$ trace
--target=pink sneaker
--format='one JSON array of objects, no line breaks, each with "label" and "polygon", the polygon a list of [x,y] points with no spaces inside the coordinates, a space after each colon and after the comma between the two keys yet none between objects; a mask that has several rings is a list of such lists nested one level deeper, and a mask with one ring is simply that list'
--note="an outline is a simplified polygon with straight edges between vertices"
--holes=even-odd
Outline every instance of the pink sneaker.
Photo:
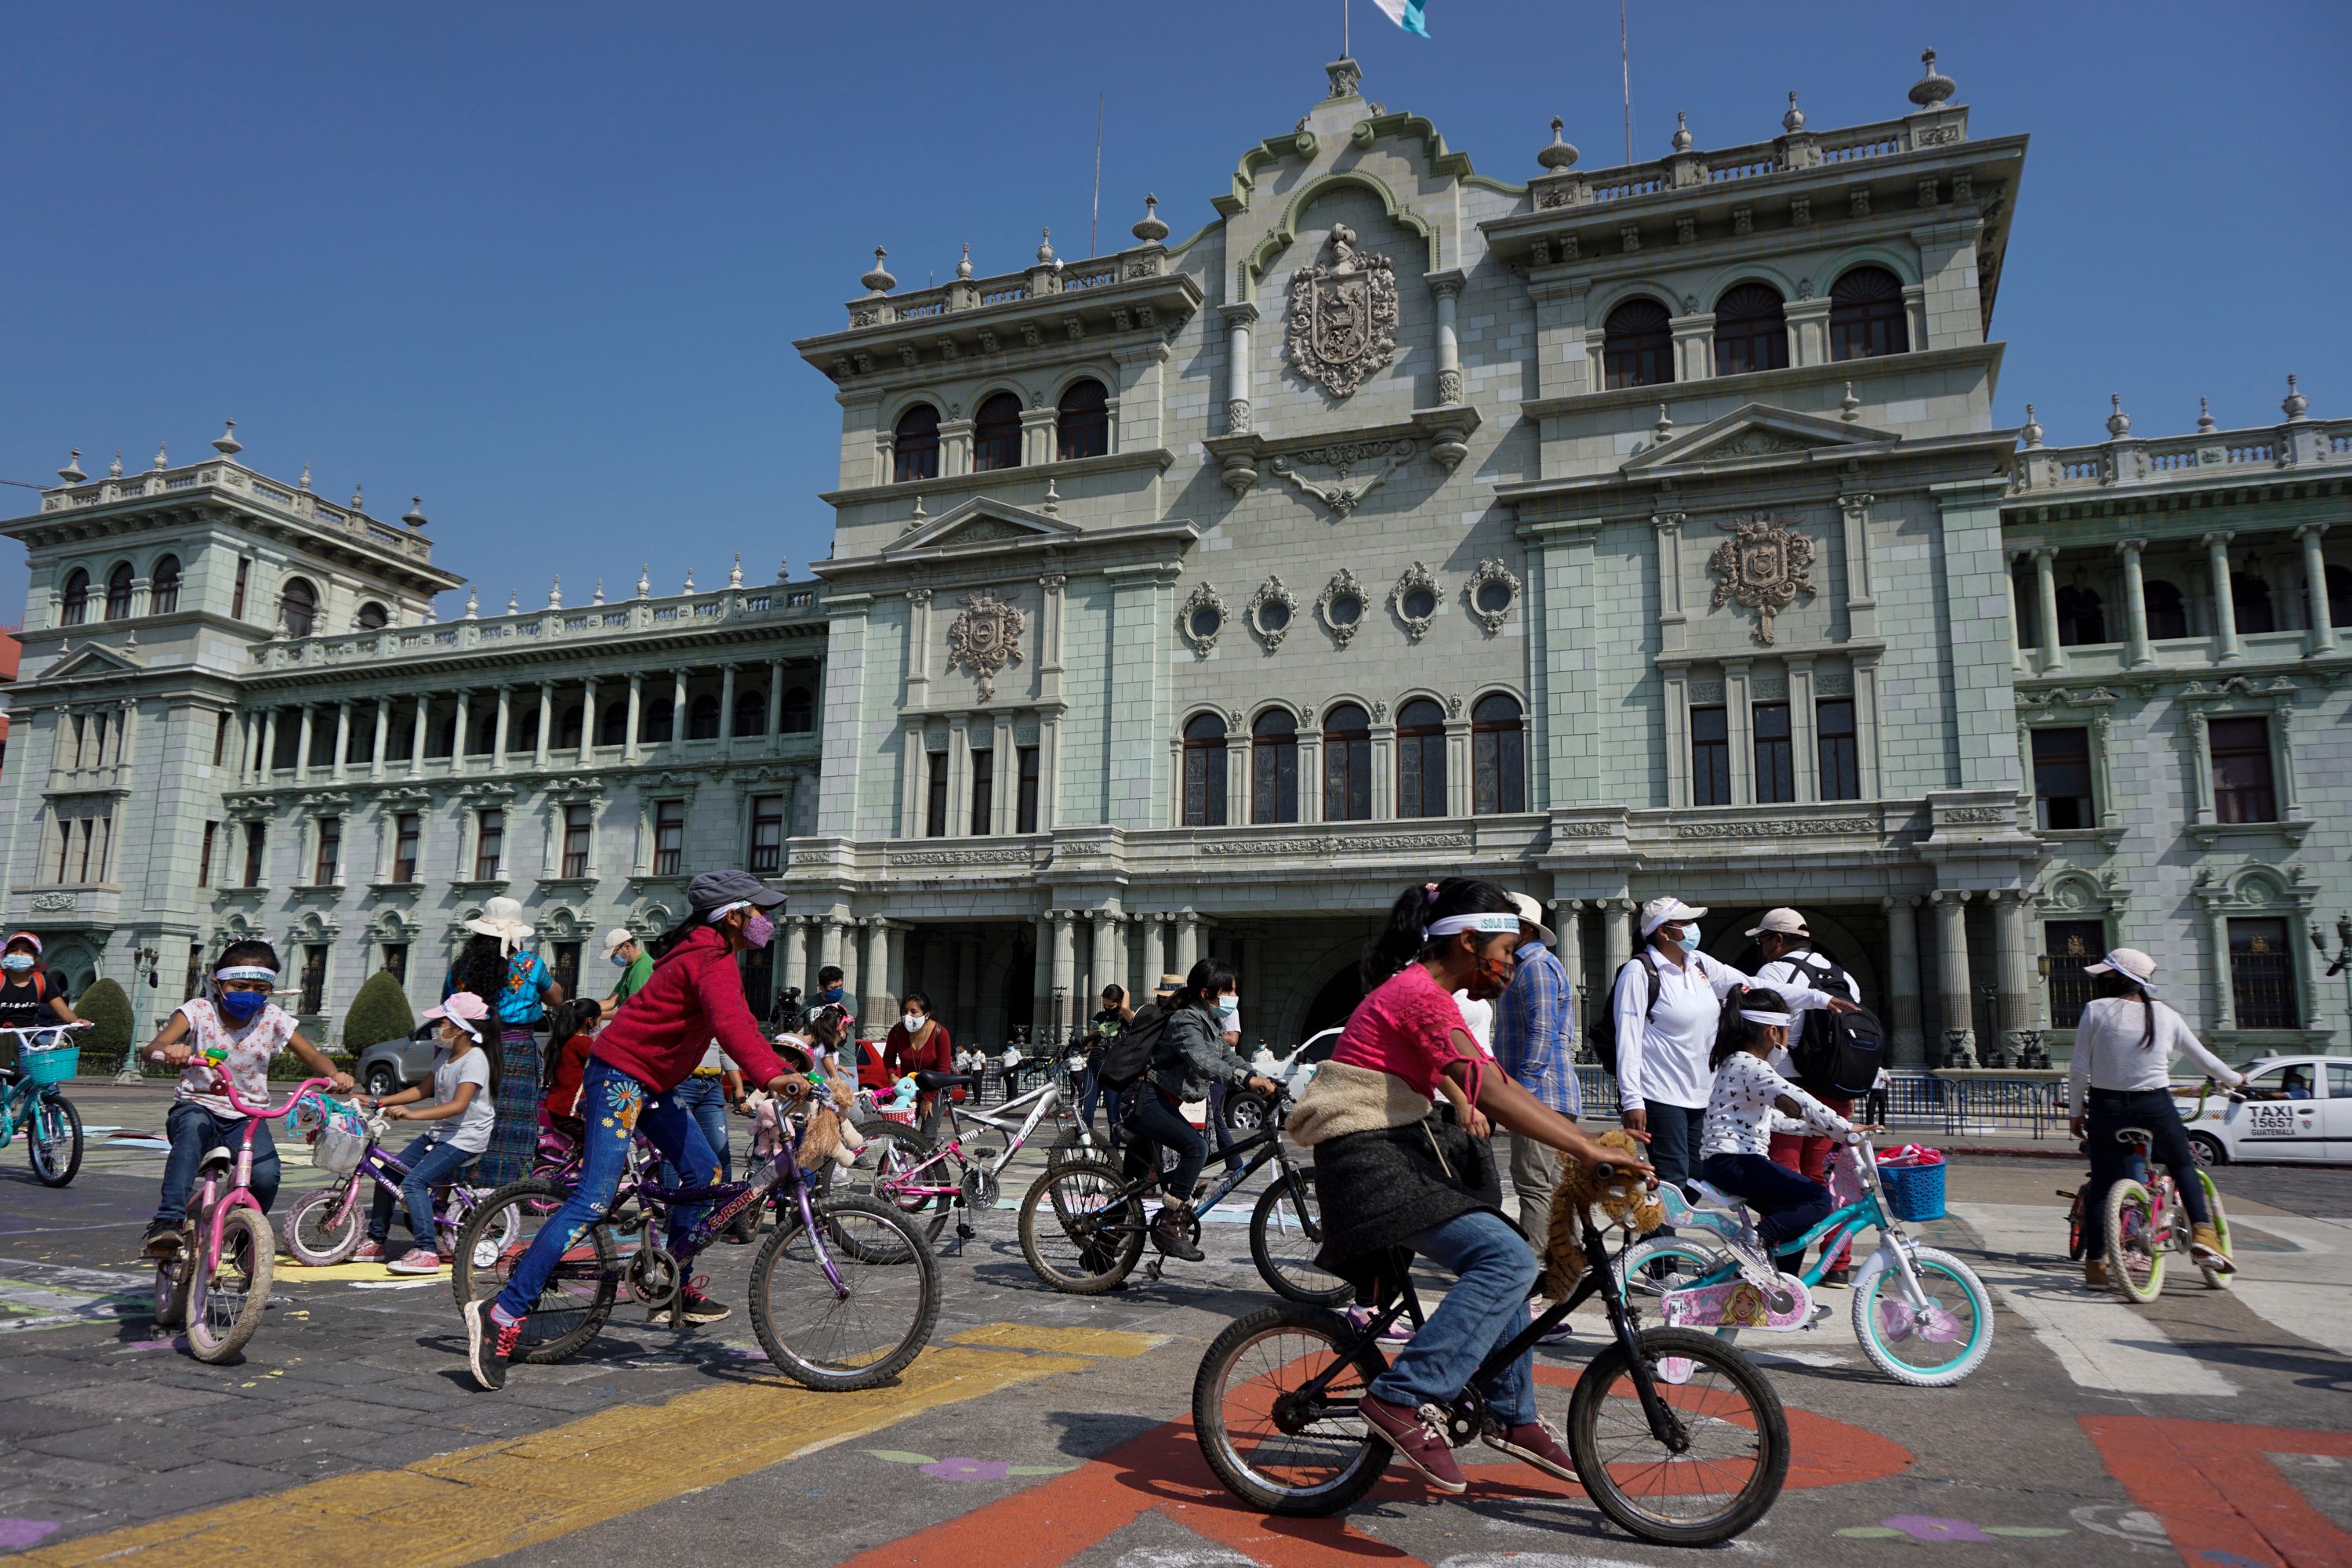
[{"label": "pink sneaker", "polygon": [[1466,1492],[1466,1482],[1454,1460],[1444,1433],[1445,1413],[1433,1403],[1414,1409],[1366,1394],[1357,1405],[1370,1429],[1437,1489],[1454,1496]]},{"label": "pink sneaker", "polygon": [[387,1272],[397,1275],[424,1276],[438,1275],[445,1262],[432,1248],[415,1247],[386,1265]]},{"label": "pink sneaker", "polygon": [[349,1260],[353,1262],[380,1264],[385,1261],[383,1244],[372,1240],[363,1240]]}]

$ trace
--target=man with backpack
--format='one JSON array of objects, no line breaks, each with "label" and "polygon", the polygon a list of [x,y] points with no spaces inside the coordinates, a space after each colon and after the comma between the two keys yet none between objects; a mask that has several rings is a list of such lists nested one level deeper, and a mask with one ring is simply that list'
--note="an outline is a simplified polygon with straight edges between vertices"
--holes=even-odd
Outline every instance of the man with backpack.
[{"label": "man with backpack", "polygon": [[[1868,1093],[1883,1067],[1883,1037],[1874,1016],[1865,1011],[1840,1013],[1815,1011],[1804,1015],[1786,1047],[1784,1074],[1841,1117],[1851,1118],[1855,1099]],[[1848,971],[1813,951],[1810,931],[1800,911],[1786,907],[1770,910],[1748,935],[1757,940],[1766,961],[1756,975],[1759,985],[1779,991],[1806,986],[1859,1005],[1859,986]],[[1776,1163],[1827,1185],[1830,1159],[1837,1141],[1826,1136],[1775,1132],[1770,1137],[1769,1157]],[[1844,1286],[1850,1279],[1850,1238],[1838,1251],[1823,1279],[1825,1284]]]}]

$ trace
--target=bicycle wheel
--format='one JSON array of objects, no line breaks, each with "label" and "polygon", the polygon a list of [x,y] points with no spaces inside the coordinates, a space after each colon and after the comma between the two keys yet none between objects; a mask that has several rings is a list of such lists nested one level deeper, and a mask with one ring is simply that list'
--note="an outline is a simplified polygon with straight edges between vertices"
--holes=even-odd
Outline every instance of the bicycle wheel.
[{"label": "bicycle wheel", "polygon": [[2165,1259],[2156,1239],[2152,1197],[2147,1186],[2136,1180],[2116,1180],[2106,1196],[2105,1209],[2106,1255],[2111,1285],[2131,1300],[2142,1302],[2154,1300],[2161,1292]]},{"label": "bicycle wheel", "polygon": [[273,1281],[276,1238],[259,1210],[240,1205],[230,1210],[224,1219],[220,1249],[215,1258],[198,1257],[188,1300],[186,1331],[192,1354],[202,1363],[220,1364],[236,1354],[259,1327]]},{"label": "bicycle wheel", "polygon": [[[2211,1223],[2221,1241],[2223,1253],[2233,1258],[2234,1251],[2231,1230],[2221,1195],[2201,1165],[2194,1173],[2200,1185],[2210,1211]],[[2200,1272],[2208,1287],[2216,1289],[2228,1289],[2234,1276],[2228,1272],[2199,1265]]]},{"label": "bicycle wheel", "polygon": [[79,1171],[85,1147],[81,1119],[76,1107],[60,1094],[42,1094],[34,1099],[27,1133],[29,1160],[35,1178],[47,1187],[60,1188],[69,1184]]},{"label": "bicycle wheel", "polygon": [[1700,1331],[1664,1328],[1643,1331],[1638,1344],[1654,1377],[1659,1363],[1671,1359],[1687,1364],[1687,1374],[1675,1383],[1654,1383],[1654,1392],[1680,1429],[1681,1444],[1670,1448],[1654,1436],[1631,1373],[1631,1360],[1622,1342],[1612,1342],[1589,1363],[1572,1394],[1566,1431],[1581,1486],[1606,1516],[1640,1539],[1674,1546],[1713,1546],[1744,1532],[1769,1510],[1781,1490],[1790,1456],[1786,1415],[1767,1378],[1738,1349]]},{"label": "bicycle wheel", "polygon": [[1993,1318],[1989,1293],[1969,1267],[1951,1254],[1924,1246],[1913,1247],[1911,1259],[1921,1290],[1921,1299],[1912,1300],[1900,1270],[1891,1265],[1874,1268],[1853,1292],[1852,1321],[1856,1338],[1867,1357],[1889,1376],[1914,1387],[1943,1387],[1959,1382],[1980,1365],[1990,1351],[1993,1336]]},{"label": "bicycle wheel", "polygon": [[346,1261],[359,1247],[362,1232],[360,1202],[346,1184],[341,1184],[312,1194],[286,1214],[279,1226],[286,1250],[297,1262],[309,1267],[327,1267]]},{"label": "bicycle wheel", "polygon": [[919,1130],[879,1117],[855,1124],[867,1142],[854,1165],[845,1172],[828,1163],[820,1177],[820,1192],[827,1195],[836,1191],[871,1197],[891,1205],[924,1231],[926,1241],[936,1241],[950,1217],[955,1201],[950,1194],[906,1192],[902,1184],[960,1188],[965,1173],[963,1162],[952,1152],[935,1159],[941,1151]]},{"label": "bicycle wheel", "polygon": [[[1727,1254],[1705,1243],[1698,1233],[1673,1236],[1654,1236],[1621,1251],[1612,1266],[1621,1297],[1651,1321],[1663,1322],[1664,1296],[1673,1290],[1689,1288],[1702,1277],[1732,1265]],[[1715,1337],[1727,1343],[1736,1342],[1740,1331],[1736,1326],[1714,1329]]]},{"label": "bicycle wheel", "polygon": [[1090,1128],[1074,1124],[1064,1129],[1048,1150],[1047,1169],[1055,1169],[1075,1160],[1103,1160],[1108,1158],[1108,1146],[1103,1138],[1094,1133]]},{"label": "bicycle wheel", "polygon": [[1118,1289],[1137,1265],[1144,1247],[1145,1220],[1140,1197],[1128,1191],[1118,1171],[1101,1162],[1076,1161],[1042,1174],[1024,1197],[1018,1216],[1023,1254],[1038,1278],[1058,1291],[1087,1296]]},{"label": "bicycle wheel", "polygon": [[157,1329],[171,1330],[184,1326],[194,1273],[194,1248],[184,1248],[180,1255],[173,1259],[157,1261],[153,1283],[153,1319]]},{"label": "bicycle wheel", "polygon": [[1335,1306],[1348,1301],[1354,1292],[1351,1285],[1319,1268],[1314,1260],[1323,1242],[1311,1172],[1297,1171],[1279,1178],[1263,1193],[1254,1209],[1250,1224],[1251,1253],[1260,1273],[1272,1289],[1286,1299],[1308,1305]]},{"label": "bicycle wheel", "polygon": [[[933,1256],[913,1223],[888,1204],[853,1194],[823,1199],[812,1205],[819,1225],[815,1235],[801,1223],[796,1209],[789,1210],[753,1258],[750,1279],[751,1324],[763,1348],[780,1371],[807,1387],[828,1391],[863,1390],[888,1382],[911,1362],[929,1338],[939,1312],[940,1286]],[[855,1250],[834,1245],[843,1235],[860,1238]]]},{"label": "bicycle wheel", "polygon": [[[616,1246],[609,1218],[575,1236],[549,1276],[524,1324],[514,1359],[532,1365],[562,1362],[590,1342],[609,1317],[617,1294],[620,1273]],[[452,1272],[453,1291],[459,1305],[499,1295],[542,1229],[551,1222],[568,1193],[553,1183],[527,1179],[499,1189],[478,1203],[457,1234]]]},{"label": "bicycle wheel", "polygon": [[1193,1384],[1192,1418],[1204,1459],[1227,1489],[1255,1510],[1281,1516],[1315,1517],[1339,1513],[1360,1499],[1375,1484],[1391,1455],[1388,1444],[1371,1433],[1355,1405],[1387,1365],[1374,1344],[1362,1344],[1317,1400],[1307,1402],[1298,1392],[1339,1359],[1359,1335],[1338,1312],[1286,1302],[1262,1308],[1233,1321],[1209,1344]]}]

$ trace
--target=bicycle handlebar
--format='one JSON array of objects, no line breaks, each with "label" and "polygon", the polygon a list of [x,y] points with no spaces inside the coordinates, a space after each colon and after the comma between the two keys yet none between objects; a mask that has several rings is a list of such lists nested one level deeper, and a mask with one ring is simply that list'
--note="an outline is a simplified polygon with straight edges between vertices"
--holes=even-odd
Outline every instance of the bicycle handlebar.
[{"label": "bicycle handlebar", "polygon": [[215,1080],[229,1103],[242,1114],[260,1120],[277,1120],[290,1114],[305,1096],[316,1090],[332,1089],[333,1079],[321,1078],[306,1079],[297,1087],[283,1107],[274,1110],[247,1103],[237,1092],[235,1084],[226,1073],[216,1067],[213,1069]]},{"label": "bicycle handlebar", "polygon": [[[21,1047],[28,1045],[27,1037],[42,1035],[62,1035],[94,1027],[93,1023],[88,1019],[71,1023],[60,1023],[43,1025],[0,1026],[0,1033],[12,1034],[17,1037]],[[34,1049],[49,1048],[46,1047],[31,1046]]]}]

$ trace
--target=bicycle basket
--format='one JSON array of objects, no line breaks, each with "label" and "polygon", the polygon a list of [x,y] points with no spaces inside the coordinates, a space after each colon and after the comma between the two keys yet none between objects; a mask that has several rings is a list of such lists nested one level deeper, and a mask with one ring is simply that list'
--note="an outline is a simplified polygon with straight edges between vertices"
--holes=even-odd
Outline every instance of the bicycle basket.
[{"label": "bicycle basket", "polygon": [[1879,1174],[1887,1206],[1896,1218],[1906,1222],[1925,1222],[1946,1217],[1946,1164],[1939,1163],[1933,1164],[1880,1164]]},{"label": "bicycle basket", "polygon": [[315,1167],[335,1175],[347,1175],[356,1169],[369,1143],[364,1127],[353,1119],[338,1117],[329,1121],[320,1130],[311,1149],[311,1162]]},{"label": "bicycle basket", "polygon": [[58,1084],[70,1081],[78,1072],[79,1047],[68,1045],[47,1049],[25,1048],[19,1052],[19,1064],[26,1080],[32,1085]]}]

